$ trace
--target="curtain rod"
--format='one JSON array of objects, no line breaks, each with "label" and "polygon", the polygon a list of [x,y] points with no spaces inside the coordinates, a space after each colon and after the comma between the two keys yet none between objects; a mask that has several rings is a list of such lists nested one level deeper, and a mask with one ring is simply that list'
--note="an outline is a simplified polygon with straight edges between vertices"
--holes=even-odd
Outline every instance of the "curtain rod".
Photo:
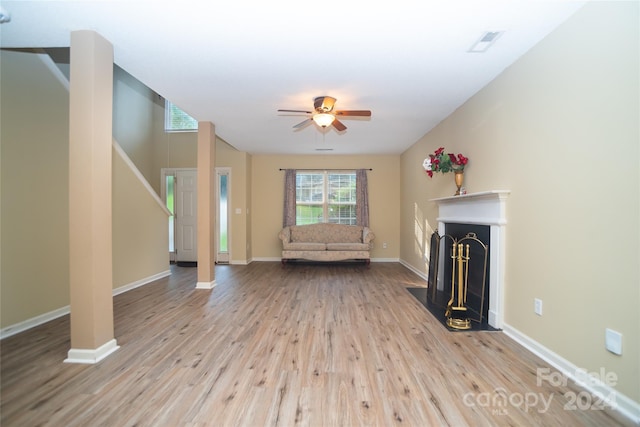
[{"label": "curtain rod", "polygon": [[[350,170],[354,170],[361,169],[363,168],[354,168],[356,169],[350,168],[315,168],[303,169],[289,168],[292,169],[302,171],[318,171],[323,170],[321,171],[332,170],[343,171]],[[282,171],[287,169],[286,168],[281,168],[278,170]],[[369,169],[364,169],[370,171],[374,170],[371,168],[367,168]]]}]

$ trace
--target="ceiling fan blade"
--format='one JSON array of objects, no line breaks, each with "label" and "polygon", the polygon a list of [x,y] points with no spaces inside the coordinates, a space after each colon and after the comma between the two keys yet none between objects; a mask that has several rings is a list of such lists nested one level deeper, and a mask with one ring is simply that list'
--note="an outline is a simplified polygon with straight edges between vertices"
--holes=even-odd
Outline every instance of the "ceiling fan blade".
[{"label": "ceiling fan blade", "polygon": [[343,131],[347,129],[347,128],[343,123],[336,119],[332,122],[332,126],[338,131]]},{"label": "ceiling fan blade", "polygon": [[312,114],[313,112],[311,111],[297,110],[279,109],[278,112],[288,112],[299,113]]},{"label": "ceiling fan blade", "polygon": [[369,110],[337,110],[339,111],[335,111],[335,115],[340,116],[371,116],[371,111]]},{"label": "ceiling fan blade", "polygon": [[309,118],[293,126],[293,128],[297,128],[295,129],[301,128],[311,123],[313,119]]}]

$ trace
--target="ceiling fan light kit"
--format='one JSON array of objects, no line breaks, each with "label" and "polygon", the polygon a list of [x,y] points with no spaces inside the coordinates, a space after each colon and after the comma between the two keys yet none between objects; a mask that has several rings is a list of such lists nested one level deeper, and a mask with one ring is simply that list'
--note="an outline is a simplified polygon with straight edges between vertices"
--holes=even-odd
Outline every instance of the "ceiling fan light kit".
[{"label": "ceiling fan light kit", "polygon": [[332,124],[335,119],[336,118],[332,115],[327,113],[321,113],[313,115],[313,121],[318,125],[324,128]]},{"label": "ceiling fan light kit", "polygon": [[295,129],[303,127],[311,121],[315,122],[320,127],[325,128],[331,125],[339,132],[343,131],[347,129],[345,125],[335,118],[338,116],[344,117],[349,116],[371,117],[371,110],[333,110],[337,98],[327,96],[323,96],[314,98],[314,111],[296,110],[291,110],[279,109],[278,112],[289,112],[305,114],[311,114],[310,118],[294,126]]}]

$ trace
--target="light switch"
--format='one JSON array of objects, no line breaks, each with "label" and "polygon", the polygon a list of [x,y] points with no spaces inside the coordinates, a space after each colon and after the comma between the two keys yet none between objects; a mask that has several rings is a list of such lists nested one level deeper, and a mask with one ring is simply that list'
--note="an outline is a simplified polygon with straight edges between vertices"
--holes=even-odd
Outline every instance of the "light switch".
[{"label": "light switch", "polygon": [[236,208],[235,210],[235,214],[240,214],[242,213],[242,209],[240,208]]}]

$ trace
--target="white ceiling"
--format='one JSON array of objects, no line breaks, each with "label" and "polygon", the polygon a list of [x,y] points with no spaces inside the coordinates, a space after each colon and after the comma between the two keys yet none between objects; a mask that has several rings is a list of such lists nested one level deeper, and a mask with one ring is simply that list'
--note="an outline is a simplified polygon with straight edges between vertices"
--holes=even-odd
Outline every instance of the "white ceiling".
[{"label": "white ceiling", "polygon": [[[290,0],[164,1],[139,0],[93,1],[2,1],[2,8],[11,15],[11,21],[0,26],[1,47],[68,47],[72,30],[94,30],[113,44],[116,64],[196,118],[214,123],[217,135],[238,149],[249,153],[334,154],[398,154],[404,151],[581,7],[585,2],[553,0],[521,0],[499,1],[475,0],[398,0],[382,3],[358,0],[307,2]],[[371,109],[372,118],[340,118],[349,129],[340,133],[331,128],[324,130],[312,125],[296,131],[292,127],[306,117],[279,114],[278,109],[312,109],[314,97],[323,95],[337,97],[336,109]],[[505,31],[486,53],[468,53],[469,48],[487,31]]]}]

